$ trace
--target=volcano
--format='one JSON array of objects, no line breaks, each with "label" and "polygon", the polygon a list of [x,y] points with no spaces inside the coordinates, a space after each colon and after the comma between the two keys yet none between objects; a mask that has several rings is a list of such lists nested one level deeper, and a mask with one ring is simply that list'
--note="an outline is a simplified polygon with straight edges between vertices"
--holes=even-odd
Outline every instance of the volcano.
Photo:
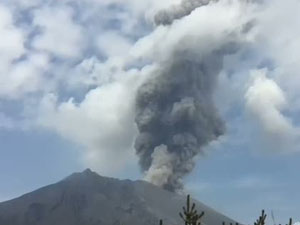
[{"label": "volcano", "polygon": [[[178,214],[186,203],[186,197],[175,193],[164,190],[144,181],[121,180],[113,178],[103,177],[88,169],[80,173],[75,173],[71,175],[59,182],[42,188],[12,200],[0,203],[0,225],[158,225],[161,218],[166,225],[174,225],[183,224]],[[192,200],[196,203],[197,210],[206,212],[201,223],[205,225],[221,225],[223,221],[227,224],[235,224],[236,222],[196,200]]]}]

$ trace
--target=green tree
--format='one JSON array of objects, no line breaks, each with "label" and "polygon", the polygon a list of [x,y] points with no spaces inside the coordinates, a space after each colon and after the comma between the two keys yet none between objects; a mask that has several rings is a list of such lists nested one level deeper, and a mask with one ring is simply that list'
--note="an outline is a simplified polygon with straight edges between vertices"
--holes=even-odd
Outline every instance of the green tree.
[{"label": "green tree", "polygon": [[204,215],[204,212],[198,214],[197,210],[195,208],[195,203],[190,204],[190,195],[188,195],[187,198],[186,207],[183,207],[183,213],[179,213],[180,216],[183,221],[184,221],[185,225],[200,225],[201,223],[201,219]]}]

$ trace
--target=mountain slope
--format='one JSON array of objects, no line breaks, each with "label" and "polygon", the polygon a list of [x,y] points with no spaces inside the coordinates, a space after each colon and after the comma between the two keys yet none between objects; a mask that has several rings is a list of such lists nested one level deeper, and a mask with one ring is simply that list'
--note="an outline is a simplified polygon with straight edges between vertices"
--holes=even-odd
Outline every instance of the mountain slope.
[{"label": "mountain slope", "polygon": [[[178,215],[178,213],[185,204],[185,196],[181,196],[161,189],[153,185],[143,181],[120,180],[112,178],[102,177],[88,169],[81,173],[76,173],[57,183],[40,189],[12,200],[6,202],[0,203],[0,225],[122,225],[158,225],[159,219],[163,219],[166,225],[182,224]],[[221,225],[224,220],[227,224],[236,222],[220,214],[201,203],[196,201],[196,204],[199,211],[205,211],[205,215],[203,219],[203,223],[209,225]]]}]

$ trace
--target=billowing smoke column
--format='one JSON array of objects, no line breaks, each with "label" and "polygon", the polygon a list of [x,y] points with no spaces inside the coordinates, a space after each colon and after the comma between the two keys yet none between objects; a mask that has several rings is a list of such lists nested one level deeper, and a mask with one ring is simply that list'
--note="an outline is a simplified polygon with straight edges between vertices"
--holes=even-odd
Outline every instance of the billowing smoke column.
[{"label": "billowing smoke column", "polygon": [[175,5],[169,9],[160,11],[157,13],[154,19],[155,24],[161,24],[165,25],[170,24],[176,19],[179,19],[190,14],[194,9],[210,3],[215,1],[217,0],[182,0],[181,4],[179,5]]},{"label": "billowing smoke column", "polygon": [[136,140],[135,145],[142,169],[147,172],[146,179],[157,185],[169,190],[174,191],[182,189],[182,177],[190,172],[194,166],[194,157],[201,152],[201,148],[224,133],[224,126],[214,106],[212,97],[216,77],[222,66],[223,53],[215,52],[200,60],[187,53],[178,53],[176,56],[164,65],[160,73],[151,78],[139,88],[136,103],[136,122],[140,133]]},{"label": "billowing smoke column", "polygon": [[[183,187],[182,178],[186,175],[191,172],[195,164],[194,160],[197,155],[203,151],[203,147],[224,133],[225,127],[214,105],[213,98],[214,91],[218,75],[222,69],[224,56],[236,52],[238,44],[234,41],[225,41],[218,45],[206,48],[209,50],[199,52],[198,48],[188,47],[174,46],[172,53],[168,58],[159,62],[158,69],[142,84],[138,90],[136,98],[136,112],[135,119],[139,132],[135,142],[135,146],[142,170],[145,171],[145,180],[171,191],[180,191]],[[160,17],[158,24],[169,24],[174,20],[189,14],[192,8],[184,8],[182,13],[165,11],[171,19],[163,20],[167,17]],[[208,4],[208,1],[195,1],[194,7],[199,7],[199,5]],[[194,2],[184,0],[181,6],[188,2]],[[158,20],[160,14],[159,12],[156,17]]]}]

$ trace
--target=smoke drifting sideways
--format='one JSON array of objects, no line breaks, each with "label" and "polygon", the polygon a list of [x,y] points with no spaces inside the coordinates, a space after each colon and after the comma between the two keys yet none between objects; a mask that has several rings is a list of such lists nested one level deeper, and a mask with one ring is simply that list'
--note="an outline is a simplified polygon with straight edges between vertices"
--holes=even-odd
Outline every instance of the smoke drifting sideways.
[{"label": "smoke drifting sideways", "polygon": [[190,14],[193,10],[197,8],[208,4],[211,2],[217,1],[215,0],[182,0],[182,2],[178,5],[174,5],[170,8],[166,10],[162,10],[160,11],[155,15],[154,20],[155,24],[160,25],[160,24],[165,25],[172,24],[173,20],[179,19]]},{"label": "smoke drifting sideways", "polygon": [[[220,44],[209,46],[204,52],[185,43],[186,48],[181,45],[174,45],[172,51],[168,58],[159,62],[159,67],[140,87],[137,92],[136,101],[136,110],[135,121],[137,125],[139,133],[135,142],[135,146],[141,168],[145,173],[145,180],[173,192],[181,192],[183,189],[183,178],[192,171],[195,165],[195,157],[202,152],[204,147],[212,141],[225,133],[225,126],[214,104],[213,98],[218,75],[222,69],[223,65],[223,60],[225,56],[235,53],[239,47],[239,39],[233,36],[225,40]],[[176,10],[175,15],[168,18],[178,19]],[[163,25],[168,23],[162,22]]]}]

